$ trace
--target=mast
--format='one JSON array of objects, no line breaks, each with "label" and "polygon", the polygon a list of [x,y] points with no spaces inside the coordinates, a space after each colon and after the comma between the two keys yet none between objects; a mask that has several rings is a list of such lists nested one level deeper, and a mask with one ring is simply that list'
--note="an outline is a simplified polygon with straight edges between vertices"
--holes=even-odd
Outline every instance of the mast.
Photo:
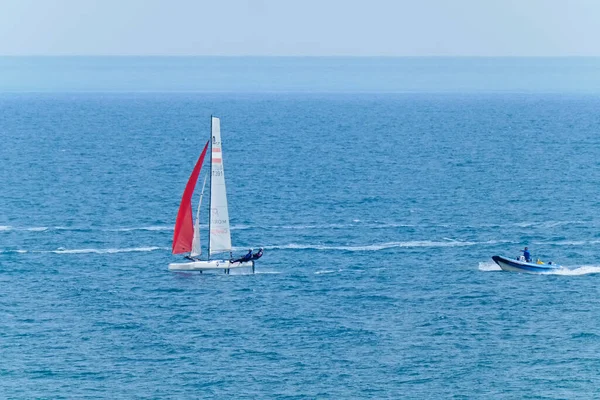
[{"label": "mast", "polygon": [[210,260],[210,242],[211,230],[212,208],[212,146],[213,138],[212,131],[213,117],[211,113],[210,136],[210,153],[211,153],[209,174],[210,178],[209,185],[209,201],[208,224],[208,231],[209,235],[208,238],[208,242],[207,261]]}]

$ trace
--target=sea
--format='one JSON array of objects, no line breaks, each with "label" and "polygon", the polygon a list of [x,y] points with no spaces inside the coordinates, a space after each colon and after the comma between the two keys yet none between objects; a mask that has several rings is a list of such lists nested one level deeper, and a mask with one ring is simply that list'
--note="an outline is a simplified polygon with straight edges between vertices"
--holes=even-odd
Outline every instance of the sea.
[{"label": "sea", "polygon": [[[197,399],[584,399],[600,397],[600,58],[470,58],[50,57],[0,57],[0,399]],[[265,248],[254,273],[208,274],[170,272],[167,265],[183,258],[171,254],[173,226],[185,184],[210,132],[210,115],[221,117],[223,155],[234,255]],[[531,275],[503,272],[490,260],[493,255],[517,256],[528,245],[533,257],[565,267],[552,274]]]}]

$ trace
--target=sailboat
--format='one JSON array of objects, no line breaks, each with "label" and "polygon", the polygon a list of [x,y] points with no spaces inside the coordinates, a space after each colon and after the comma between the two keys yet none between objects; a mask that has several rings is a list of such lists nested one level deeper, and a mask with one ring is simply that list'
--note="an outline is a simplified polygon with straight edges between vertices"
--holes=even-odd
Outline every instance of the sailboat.
[{"label": "sailboat", "polygon": [[[230,259],[210,258],[214,255],[231,254],[232,248],[225,180],[223,164],[220,125],[220,119],[216,117],[211,117],[211,137],[204,147],[202,152],[196,163],[183,194],[177,217],[174,231],[172,251],[173,254],[180,254],[189,252],[188,262],[173,263],[169,264],[169,270],[182,271],[197,271],[222,270],[227,274],[234,268],[251,268],[254,273],[254,260],[244,261],[234,261]],[[210,170],[207,176],[209,180],[209,204],[208,229],[209,235],[207,256],[206,260],[200,260],[201,251],[200,238],[200,212],[206,184],[206,176],[205,178],[196,214],[195,222],[192,216],[192,196],[202,168],[209,145],[211,155]]]}]

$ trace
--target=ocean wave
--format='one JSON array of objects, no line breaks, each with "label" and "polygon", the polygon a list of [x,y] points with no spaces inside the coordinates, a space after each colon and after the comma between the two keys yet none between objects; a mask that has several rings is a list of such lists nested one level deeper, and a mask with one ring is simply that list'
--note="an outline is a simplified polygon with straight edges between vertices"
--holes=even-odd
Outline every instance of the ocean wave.
[{"label": "ocean wave", "polygon": [[316,275],[329,274],[344,271],[341,269],[337,269],[339,270],[326,270],[316,271],[315,273]]},{"label": "ocean wave", "polygon": [[335,229],[356,228],[358,224],[362,227],[367,227],[373,229],[381,229],[405,227],[412,227],[416,226],[412,224],[394,223],[384,223],[372,222],[368,223],[358,220],[354,220],[353,223],[322,224],[306,224],[270,226],[264,227],[257,227],[263,229],[274,229],[297,230],[326,229]]},{"label": "ocean wave", "polygon": [[73,228],[61,227],[53,227],[43,226],[25,227],[3,226],[0,225],[0,231],[21,231],[38,232],[42,232],[50,230],[64,230],[71,229]]},{"label": "ocean wave", "polygon": [[[232,230],[244,230],[253,229],[254,227],[250,225],[245,225],[241,224],[239,225],[231,225],[230,228]],[[206,225],[205,230],[207,227]]]},{"label": "ocean wave", "polygon": [[49,230],[69,231],[75,231],[79,232],[84,231],[90,231],[94,230],[94,228],[86,227],[75,227],[59,226],[55,226],[48,229],[51,229]]},{"label": "ocean wave", "polygon": [[150,226],[132,227],[110,228],[106,229],[102,229],[102,230],[109,231],[121,232],[140,231],[172,231],[174,228],[174,226],[170,225],[166,226]]},{"label": "ocean wave", "polygon": [[[173,230],[173,225],[167,225],[161,226],[157,225],[146,226],[130,227],[116,227],[112,228],[94,227],[80,227],[76,226],[72,227],[64,226],[48,226],[26,227],[22,227],[4,226],[0,225],[0,231],[26,231],[33,232],[56,231],[72,231],[76,232],[89,231],[116,232],[143,231],[166,231]],[[204,224],[203,228],[208,228]]]},{"label": "ocean wave", "polygon": [[[151,225],[149,226],[117,227],[108,228],[96,227],[68,227],[64,226],[42,227],[22,227],[0,226],[0,231],[7,231],[11,230],[16,231],[20,231],[41,232],[49,230],[64,231],[91,231],[114,232],[152,231],[173,231],[174,227],[173,225]],[[241,230],[252,229],[256,227],[248,225],[232,225],[230,230]],[[208,227],[207,223],[200,225],[201,229],[206,230]]]},{"label": "ocean wave", "polygon": [[90,228],[75,227],[55,226],[52,227],[48,226],[40,226],[26,227],[4,226],[0,226],[0,231],[20,231],[37,232],[54,231],[52,230],[86,231],[93,230]]},{"label": "ocean wave", "polygon": [[550,228],[568,225],[580,225],[584,224],[593,225],[595,222],[589,222],[577,220],[568,220],[566,221],[555,221],[533,222],[522,222],[513,224],[513,226],[524,228],[538,227],[539,228]]},{"label": "ocean wave", "polygon": [[[366,221],[355,219],[348,223],[334,223],[320,224],[316,223],[300,224],[268,225],[232,224],[230,230],[248,230],[252,229],[261,230],[326,230],[362,228],[376,229],[413,228],[415,227],[426,228],[449,228],[456,227],[476,229],[483,228],[505,228],[509,227],[532,228],[548,229],[568,225],[576,225],[599,226],[600,222],[574,220],[560,221],[532,222],[523,222],[503,224],[487,224],[465,225],[443,224],[410,224],[398,222]],[[22,231],[41,232],[49,230],[80,231],[98,231],[121,232],[144,231],[173,231],[174,225],[167,225],[129,226],[117,227],[66,227],[68,226],[15,227],[7,225],[0,225],[0,231]],[[202,224],[201,229],[206,230],[209,226],[206,224]]]},{"label": "ocean wave", "polygon": [[561,240],[559,241],[537,241],[531,242],[535,245],[542,245],[565,246],[582,246],[587,245],[600,244],[600,240],[575,240],[571,241],[567,240]]},{"label": "ocean wave", "polygon": [[266,226],[261,229],[273,229],[296,230],[300,230],[321,229],[337,229],[355,226],[351,224],[298,224],[296,225],[282,225]]},{"label": "ocean wave", "polygon": [[94,249],[96,248],[71,249],[59,248],[55,250],[32,250],[20,249],[12,250],[10,249],[0,250],[0,253],[6,253],[4,254],[13,253],[24,254],[28,253],[49,254],[49,253],[56,254],[112,254],[117,253],[140,252],[149,252],[159,250],[169,250],[171,248],[154,246],[147,246],[145,247],[120,248]]},{"label": "ocean wave", "polygon": [[57,254],[89,254],[87,253],[104,254],[124,253],[133,252],[147,252],[159,250],[169,250],[169,248],[153,246],[149,246],[147,247],[123,248],[94,249],[93,248],[83,249],[60,249],[48,251],[41,251]]}]

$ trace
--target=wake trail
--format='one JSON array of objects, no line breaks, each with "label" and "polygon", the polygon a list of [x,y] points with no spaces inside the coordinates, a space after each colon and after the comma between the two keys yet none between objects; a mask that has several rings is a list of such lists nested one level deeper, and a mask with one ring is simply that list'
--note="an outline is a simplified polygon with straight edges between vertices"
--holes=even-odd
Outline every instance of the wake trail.
[{"label": "wake trail", "polygon": [[[540,275],[551,275],[574,276],[578,276],[585,275],[596,274],[600,273],[600,266],[596,265],[583,265],[579,266],[573,265],[575,266],[563,266],[563,268],[558,270],[540,273]],[[478,266],[479,271],[486,272],[497,272],[502,270],[499,266],[492,261],[488,262],[480,262]]]},{"label": "wake trail", "polygon": [[574,276],[579,276],[583,275],[596,274],[600,273],[600,266],[590,265],[585,265],[581,266],[565,267],[559,270],[546,273],[543,274],[548,275],[553,275]]},{"label": "wake trail", "polygon": [[[482,242],[460,241],[449,239],[442,241],[431,241],[427,240],[415,241],[408,241],[388,242],[365,245],[346,245],[342,246],[330,245],[302,244],[293,243],[282,245],[268,245],[263,247],[268,250],[308,250],[331,251],[351,251],[355,252],[378,251],[396,248],[410,248],[433,247],[461,247],[470,246],[493,245],[506,242],[502,241],[490,241]],[[234,250],[242,250],[245,249],[241,247]]]}]

